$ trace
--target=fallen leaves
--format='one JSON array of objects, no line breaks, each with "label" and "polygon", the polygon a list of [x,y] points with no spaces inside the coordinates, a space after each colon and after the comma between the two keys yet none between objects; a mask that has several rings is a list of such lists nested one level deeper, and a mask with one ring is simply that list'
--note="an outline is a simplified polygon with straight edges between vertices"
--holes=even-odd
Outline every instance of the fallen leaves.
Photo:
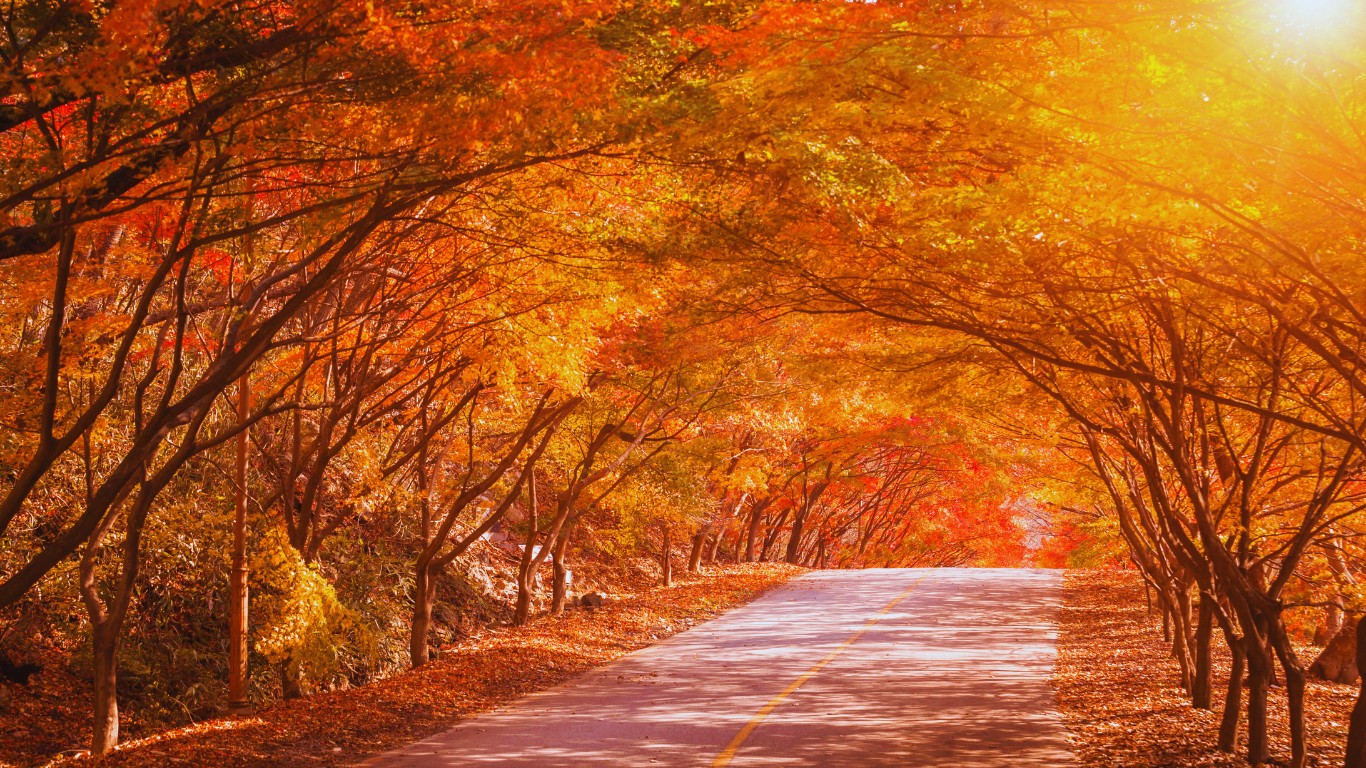
[{"label": "fallen leaves", "polygon": [[[68,667],[68,651],[59,647],[39,646],[23,657],[23,661],[40,663],[44,668],[24,686],[0,682],[0,700],[8,696],[8,704],[0,707],[0,768],[24,765],[36,765],[55,755],[73,752],[88,745],[90,732],[88,722],[91,718],[91,692],[89,683],[72,674]],[[84,728],[74,728],[72,724],[82,724]]]},{"label": "fallen leaves", "polygon": [[[525,627],[492,629],[448,651],[426,666],[363,687],[320,694],[282,704],[250,717],[218,719],[128,742],[98,765],[137,768],[179,765],[249,768],[286,765],[343,766],[439,732],[461,719],[491,709],[523,695],[548,688],[750,600],[801,572],[798,567],[770,564],[725,566],[699,577],[689,577],[668,588],[659,587],[616,597],[601,609],[538,619]],[[65,768],[95,764],[87,756],[54,759],[47,765]],[[11,765],[25,756],[0,756],[0,766]]]},{"label": "fallen leaves", "polygon": [[[1136,572],[1068,571],[1064,588],[1064,605],[1060,617],[1058,657],[1054,678],[1058,704],[1066,720],[1073,748],[1083,768],[1198,768],[1248,765],[1240,755],[1218,752],[1216,745],[1223,689],[1227,677],[1226,648],[1216,644],[1215,705],[1213,712],[1193,709],[1179,684],[1178,667],[1162,637],[1160,618],[1147,612],[1142,584]],[[1306,697],[1311,767],[1341,765],[1348,715],[1354,702],[1355,689],[1350,686],[1311,682]],[[1283,759],[1290,755],[1284,689],[1272,689],[1270,713],[1273,756]]]}]

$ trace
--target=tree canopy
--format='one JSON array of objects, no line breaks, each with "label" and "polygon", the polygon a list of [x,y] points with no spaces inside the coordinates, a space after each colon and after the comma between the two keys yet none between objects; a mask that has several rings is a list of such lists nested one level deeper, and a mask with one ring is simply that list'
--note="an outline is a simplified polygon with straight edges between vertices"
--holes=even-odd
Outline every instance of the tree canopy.
[{"label": "tree canopy", "polygon": [[[1289,689],[1295,765],[1304,765],[1302,633],[1359,614],[1366,388],[1366,54],[1362,11],[1344,6],[1331,25],[1299,14],[1295,2],[768,2],[348,0],[237,2],[23,0],[5,9],[0,136],[0,611],[10,625],[91,641],[97,753],[118,743],[118,662],[175,645],[217,648],[232,552],[246,548],[254,651],[284,696],[428,660],[436,603],[486,546],[513,552],[514,621],[528,620],[541,565],[551,565],[550,611],[565,608],[572,564],[650,555],[668,576],[674,543],[687,541],[690,570],[711,559],[771,559],[818,567],[1132,564],[1166,612],[1192,704],[1209,708],[1214,633],[1234,652],[1220,745],[1234,750],[1244,711],[1249,761],[1266,761],[1267,690],[1279,669]],[[206,681],[226,677],[219,660],[184,673]],[[234,510],[246,515],[246,540],[233,545]]]}]

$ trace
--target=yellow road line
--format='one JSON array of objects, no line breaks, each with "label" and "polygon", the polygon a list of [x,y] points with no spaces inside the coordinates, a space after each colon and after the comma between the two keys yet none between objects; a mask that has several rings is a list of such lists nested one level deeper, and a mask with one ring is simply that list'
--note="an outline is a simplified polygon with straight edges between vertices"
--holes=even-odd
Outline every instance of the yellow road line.
[{"label": "yellow road line", "polygon": [[828,664],[842,652],[857,641],[884,616],[889,613],[916,588],[924,576],[915,581],[871,618],[867,620],[862,628],[797,678],[756,712],[750,720],[733,738],[711,764],[711,768],[726,768],[752,733],[781,703]]}]

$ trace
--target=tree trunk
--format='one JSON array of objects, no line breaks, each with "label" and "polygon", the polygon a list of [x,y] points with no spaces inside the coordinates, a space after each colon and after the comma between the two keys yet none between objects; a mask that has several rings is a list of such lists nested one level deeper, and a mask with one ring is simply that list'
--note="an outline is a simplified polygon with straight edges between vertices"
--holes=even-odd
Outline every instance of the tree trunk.
[{"label": "tree trunk", "polygon": [[1292,750],[1291,768],[1304,768],[1307,764],[1307,746],[1304,702],[1306,685],[1306,677],[1303,669],[1298,663],[1283,663],[1285,675]]},{"label": "tree trunk", "polygon": [[1196,645],[1194,657],[1194,673],[1192,691],[1192,707],[1199,709],[1211,709],[1212,690],[1211,649],[1214,625],[1214,607],[1208,594],[1201,593],[1198,608],[1198,615],[1196,631]]},{"label": "tree trunk", "polygon": [[710,536],[707,547],[706,562],[713,565],[716,562],[723,532],[716,532]]},{"label": "tree trunk", "polygon": [[1178,583],[1174,589],[1171,602],[1172,612],[1172,652],[1179,665],[1183,689],[1189,694],[1194,691],[1194,669],[1192,639],[1190,630],[1191,618],[1189,594],[1186,586]]},{"label": "tree trunk", "polygon": [[533,580],[532,561],[532,554],[536,537],[534,529],[527,539],[519,563],[517,575],[517,599],[512,623],[517,626],[524,626],[530,618],[531,592]]},{"label": "tree trunk", "polygon": [[287,661],[281,664],[282,698],[286,700],[301,699],[304,695],[301,672]]},{"label": "tree trunk", "polygon": [[568,571],[565,560],[565,553],[569,536],[569,532],[566,528],[558,538],[552,551],[553,583],[551,612],[555,615],[561,615],[565,608],[567,592],[567,575]]},{"label": "tree trunk", "polygon": [[672,585],[671,548],[671,532],[669,527],[665,526],[663,532],[662,550],[660,560],[663,586],[667,587]]},{"label": "tree trunk", "polygon": [[91,753],[97,756],[105,755],[117,745],[119,738],[119,711],[117,697],[117,629],[104,622],[94,628],[93,634],[94,690],[94,726]]},{"label": "tree trunk", "polygon": [[803,508],[794,517],[785,555],[785,562],[792,564],[799,564],[800,547],[805,525],[805,519],[809,511]]},{"label": "tree trunk", "polygon": [[524,626],[529,619],[531,597],[533,552],[539,533],[539,503],[536,478],[533,472],[529,477],[527,485],[527,534],[519,561],[517,576],[517,599],[512,623],[517,626]]},{"label": "tree trunk", "polygon": [[423,564],[417,568],[414,595],[414,605],[410,633],[410,664],[415,668],[427,663],[430,659],[430,653],[428,639],[436,588],[435,576],[429,564]]},{"label": "tree trunk", "polygon": [[1350,589],[1356,584],[1356,580],[1343,555],[1340,542],[1335,541],[1326,548],[1327,561],[1333,576],[1336,587],[1335,593],[1325,613],[1325,623],[1321,628],[1322,640],[1316,632],[1315,644],[1326,645],[1343,629],[1344,625],[1355,627],[1356,621],[1353,617],[1344,615],[1343,591]]},{"label": "tree trunk", "polygon": [[[744,538],[744,531],[737,527],[735,531],[735,536],[733,544],[730,550],[731,554],[731,561],[737,564],[741,562],[742,545]],[[723,538],[726,534],[726,529],[723,529],[718,535],[719,543],[724,544]]]},{"label": "tree trunk", "polygon": [[708,536],[708,527],[704,526],[692,539],[692,544],[689,556],[687,569],[689,573],[695,573],[699,570],[704,551],[705,546]]},{"label": "tree trunk", "polygon": [[751,515],[746,536],[745,551],[745,562],[754,562],[756,557],[756,543],[760,530],[763,515],[764,507],[756,503]]},{"label": "tree trunk", "polygon": [[1313,641],[1315,645],[1327,646],[1343,627],[1351,623],[1350,621],[1344,621],[1343,612],[1341,606],[1335,603],[1327,606],[1325,610],[1324,622],[1316,627]]},{"label": "tree trunk", "polygon": [[1244,641],[1248,670],[1247,726],[1248,732],[1246,760],[1251,764],[1256,765],[1267,762],[1269,755],[1267,711],[1268,703],[1268,693],[1273,672],[1272,661],[1265,645],[1254,632],[1249,632]]},{"label": "tree trunk", "polygon": [[1310,678],[1345,684],[1356,684],[1360,678],[1360,672],[1357,662],[1358,651],[1357,634],[1357,622],[1349,620],[1342,623],[1342,627],[1330,640],[1324,649],[1309,667],[1308,674]]},{"label": "tree trunk", "polygon": [[237,395],[237,422],[241,430],[235,439],[233,543],[231,553],[229,584],[229,680],[228,711],[233,714],[244,714],[249,711],[247,692],[249,677],[248,661],[249,595],[246,554],[248,503],[248,474],[249,430],[245,427],[250,416],[250,376],[245,374],[239,379]]},{"label": "tree trunk", "polygon": [[763,537],[759,556],[759,560],[765,562],[769,560],[769,554],[772,548],[776,543],[788,515],[788,511],[783,511],[775,520],[770,522],[767,531]]},{"label": "tree trunk", "polygon": [[1222,751],[1231,753],[1235,751],[1240,720],[1246,655],[1242,639],[1235,637],[1230,638],[1226,636],[1231,654],[1231,665],[1218,739],[1218,748]]},{"label": "tree trunk", "polygon": [[1187,584],[1178,585],[1177,611],[1178,619],[1174,624],[1174,631],[1180,631],[1187,677],[1186,684],[1187,693],[1192,693],[1195,687],[1196,669],[1196,633],[1195,629],[1196,623],[1195,617],[1196,611]]},{"label": "tree trunk", "polygon": [[[1347,748],[1344,765],[1345,768],[1366,768],[1366,676],[1362,680],[1356,703],[1350,715]],[[1358,668],[1366,668],[1366,644],[1356,644],[1356,660]],[[1366,632],[1366,617],[1356,624],[1357,633]]]},{"label": "tree trunk", "polygon": [[1297,657],[1285,628],[1283,614],[1278,611],[1268,622],[1269,637],[1285,675],[1292,753],[1290,768],[1305,768],[1307,761],[1307,748],[1304,701],[1306,682],[1306,676],[1304,668]]},{"label": "tree trunk", "polygon": [[529,621],[531,596],[530,573],[529,564],[523,563],[519,570],[517,582],[518,593],[512,623],[516,626],[523,626]]}]

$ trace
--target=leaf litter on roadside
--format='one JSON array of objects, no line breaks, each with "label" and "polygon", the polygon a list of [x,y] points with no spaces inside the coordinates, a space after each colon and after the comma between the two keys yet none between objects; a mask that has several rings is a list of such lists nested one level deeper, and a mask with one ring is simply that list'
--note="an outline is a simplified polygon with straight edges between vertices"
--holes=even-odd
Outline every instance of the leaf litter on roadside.
[{"label": "leaf litter on roadside", "polygon": [[[1179,668],[1163,638],[1159,614],[1148,614],[1142,582],[1136,572],[1101,570],[1076,570],[1066,573],[1054,683],[1058,702],[1081,768],[1194,768],[1247,766],[1242,756],[1218,751],[1217,742],[1223,691],[1228,672],[1227,648],[1215,642],[1214,710],[1195,710],[1179,684]],[[1356,692],[1355,687],[1310,681],[1306,697],[1306,718],[1309,741],[1309,766],[1341,766],[1348,718]],[[1285,760],[1290,754],[1284,688],[1272,688],[1269,714],[1273,756]],[[1238,748],[1246,733],[1245,718]]]},{"label": "leaf litter on roadside", "polygon": [[[217,768],[261,768],[284,765],[342,766],[436,733],[463,719],[556,684],[676,633],[752,599],[803,571],[798,567],[773,564],[723,566],[704,576],[684,578],[670,587],[656,587],[621,596],[599,609],[537,619],[524,627],[502,627],[475,636],[425,666],[362,687],[314,695],[281,704],[251,716],[217,719],[127,742],[98,764],[123,768],[152,768],[169,765],[213,766]],[[84,754],[49,762],[63,768],[97,764]]]}]

